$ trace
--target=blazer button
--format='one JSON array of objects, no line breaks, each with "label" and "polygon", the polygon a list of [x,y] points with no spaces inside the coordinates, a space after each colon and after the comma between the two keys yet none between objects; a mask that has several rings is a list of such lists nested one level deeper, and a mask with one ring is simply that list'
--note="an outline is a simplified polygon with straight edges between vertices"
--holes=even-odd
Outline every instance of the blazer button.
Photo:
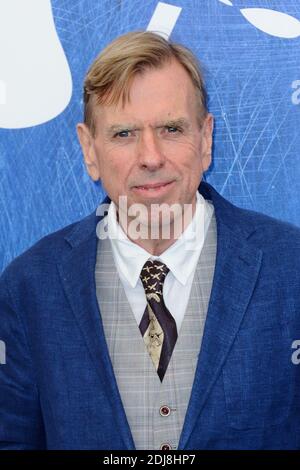
[{"label": "blazer button", "polygon": [[166,450],[171,450],[172,448],[172,446],[168,443],[163,443],[162,445],[161,443],[160,450],[161,450],[168,451]]},{"label": "blazer button", "polygon": [[169,416],[171,411],[169,407],[165,405],[161,407],[159,411],[161,416],[165,417]]}]

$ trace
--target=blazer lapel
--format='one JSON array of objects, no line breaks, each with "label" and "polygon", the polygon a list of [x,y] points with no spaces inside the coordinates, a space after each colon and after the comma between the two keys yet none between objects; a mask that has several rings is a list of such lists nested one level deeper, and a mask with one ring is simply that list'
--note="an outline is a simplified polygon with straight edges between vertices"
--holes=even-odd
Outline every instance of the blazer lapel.
[{"label": "blazer lapel", "polygon": [[106,392],[108,400],[111,404],[115,418],[119,426],[119,431],[124,441],[126,448],[130,449],[134,449],[134,445],[132,437],[118,389],[107,346],[96,296],[95,278],[94,274],[97,249],[96,224],[100,219],[93,214],[86,221],[80,222],[77,226],[74,232],[67,236],[66,239],[72,247],[58,265],[58,268],[63,286],[67,297],[80,328],[93,362],[99,375],[103,388]]},{"label": "blazer lapel", "polygon": [[225,204],[220,212],[219,202],[222,198],[215,193],[211,195],[214,203],[217,225],[217,252],[214,278],[201,347],[190,400],[179,444],[179,449],[183,449],[187,444],[199,415],[220,372],[235,338],[250,300],[259,273],[262,257],[262,252],[248,242],[245,234],[239,233],[241,228],[234,230],[235,221],[230,216],[232,225],[230,229],[225,223],[230,220],[226,216],[229,204]]}]

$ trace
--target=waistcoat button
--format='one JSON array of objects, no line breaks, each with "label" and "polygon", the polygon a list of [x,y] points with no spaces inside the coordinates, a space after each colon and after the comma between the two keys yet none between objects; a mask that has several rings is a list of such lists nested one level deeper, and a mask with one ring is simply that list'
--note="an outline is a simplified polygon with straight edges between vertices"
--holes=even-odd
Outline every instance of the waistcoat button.
[{"label": "waistcoat button", "polygon": [[168,443],[163,443],[162,445],[161,443],[160,450],[171,450],[172,448],[172,446]]},{"label": "waistcoat button", "polygon": [[159,411],[161,416],[165,417],[169,416],[171,411],[169,407],[165,405],[163,406],[161,406]]}]

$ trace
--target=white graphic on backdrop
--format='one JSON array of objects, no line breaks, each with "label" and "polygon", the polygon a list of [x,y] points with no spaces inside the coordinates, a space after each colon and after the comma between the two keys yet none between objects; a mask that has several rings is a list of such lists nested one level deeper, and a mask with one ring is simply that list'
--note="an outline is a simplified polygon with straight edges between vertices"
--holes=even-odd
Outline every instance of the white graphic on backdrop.
[{"label": "white graphic on backdrop", "polygon": [[[285,13],[270,9],[262,8],[244,8],[239,10],[246,20],[261,31],[276,37],[290,39],[296,38],[300,36],[300,21],[296,18]],[[226,0],[219,0],[220,2],[233,7],[233,2]]]},{"label": "white graphic on backdrop", "polygon": [[182,9],[181,7],[177,7],[173,5],[167,4],[159,1],[146,30],[156,32],[164,37],[169,38],[174,28]]},{"label": "white graphic on backdrop", "polygon": [[232,2],[229,0],[218,0],[221,2],[227,5],[232,6],[233,6]]},{"label": "white graphic on backdrop", "polygon": [[0,80],[0,105],[6,103],[6,83],[4,81]]},{"label": "white graphic on backdrop", "polygon": [[69,103],[72,93],[72,79],[70,69],[55,28],[50,0],[11,0],[0,2],[0,128],[25,128],[44,123],[54,118],[62,112]]}]

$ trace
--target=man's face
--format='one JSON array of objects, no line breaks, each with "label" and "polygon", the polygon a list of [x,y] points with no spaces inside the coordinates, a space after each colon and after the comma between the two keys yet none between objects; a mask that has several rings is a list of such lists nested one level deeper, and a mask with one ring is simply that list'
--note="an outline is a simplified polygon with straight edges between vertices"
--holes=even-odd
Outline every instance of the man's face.
[{"label": "man's face", "polygon": [[170,205],[175,203],[195,205],[196,200],[195,195],[203,173],[209,167],[211,160],[211,153],[213,122],[212,116],[208,115],[200,129],[198,116],[199,108],[193,83],[184,68],[175,60],[157,69],[149,69],[134,78],[130,91],[130,101],[123,108],[121,104],[112,106],[102,105],[97,107],[95,114],[96,133],[93,137],[84,124],[78,124],[78,133],[89,174],[95,180],[101,179],[102,185],[111,199],[118,206],[120,196],[127,196],[128,208],[134,203],[141,203],[150,209],[152,203],[158,204],[165,203]]}]

